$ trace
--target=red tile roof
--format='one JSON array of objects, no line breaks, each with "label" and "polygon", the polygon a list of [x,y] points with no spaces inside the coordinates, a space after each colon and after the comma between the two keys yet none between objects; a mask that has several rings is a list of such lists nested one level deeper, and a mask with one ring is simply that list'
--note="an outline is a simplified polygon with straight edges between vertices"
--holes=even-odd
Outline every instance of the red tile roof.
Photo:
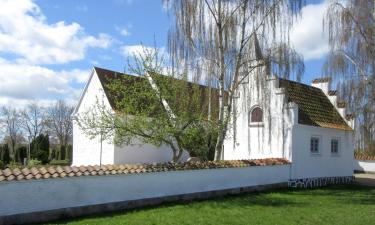
[{"label": "red tile roof", "polygon": [[277,165],[282,165],[291,163],[288,160],[280,158],[268,158],[266,159],[242,160],[214,161],[198,162],[190,162],[177,164],[175,163],[151,164],[136,164],[132,165],[128,164],[121,165],[83,166],[78,167],[62,166],[37,167],[18,169],[20,168],[0,170],[0,182],[26,180],[33,180],[76,177],[85,176],[98,176],[122,174],[132,174],[143,173],[160,172],[182,170],[212,169],[225,168],[232,168],[254,166]]}]

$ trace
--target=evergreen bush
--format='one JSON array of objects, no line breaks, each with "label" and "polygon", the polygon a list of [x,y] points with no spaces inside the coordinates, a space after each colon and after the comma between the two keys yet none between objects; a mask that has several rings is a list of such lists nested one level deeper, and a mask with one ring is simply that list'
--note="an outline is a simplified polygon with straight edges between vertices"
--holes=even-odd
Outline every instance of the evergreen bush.
[{"label": "evergreen bush", "polygon": [[40,161],[44,164],[48,163],[49,161],[49,137],[48,135],[40,134],[39,136],[34,139],[31,143],[31,157]]}]

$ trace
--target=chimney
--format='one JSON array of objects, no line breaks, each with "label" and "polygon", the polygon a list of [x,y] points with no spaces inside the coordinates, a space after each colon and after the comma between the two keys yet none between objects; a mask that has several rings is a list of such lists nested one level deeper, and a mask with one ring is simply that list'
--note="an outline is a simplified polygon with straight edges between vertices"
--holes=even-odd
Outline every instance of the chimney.
[{"label": "chimney", "polygon": [[347,114],[345,118],[349,126],[353,129],[354,129],[355,125],[355,115],[353,114]]},{"label": "chimney", "polygon": [[327,77],[323,78],[318,78],[313,80],[311,85],[314,87],[320,88],[328,97],[329,95],[329,91],[331,82],[331,78]]},{"label": "chimney", "polygon": [[337,106],[337,92],[338,94],[337,90],[329,90],[328,93],[327,98],[328,96],[328,98],[332,104],[332,105]]},{"label": "chimney", "polygon": [[346,119],[346,103],[344,102],[337,102],[336,107],[337,105],[337,109],[341,116]]}]

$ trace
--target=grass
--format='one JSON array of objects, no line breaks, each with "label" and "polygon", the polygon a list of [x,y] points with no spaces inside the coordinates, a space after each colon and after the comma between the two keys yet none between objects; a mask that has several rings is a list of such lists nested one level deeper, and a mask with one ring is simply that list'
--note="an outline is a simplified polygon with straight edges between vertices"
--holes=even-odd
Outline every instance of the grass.
[{"label": "grass", "polygon": [[168,204],[157,207],[153,207],[119,213],[107,214],[56,222],[51,224],[67,224],[72,225],[95,224],[166,224],[212,224],[216,225],[223,224],[333,224],[374,224],[375,220],[375,187],[369,187],[349,185],[347,186],[337,186],[319,189],[299,190],[290,190],[286,189],[260,193],[253,193],[234,196],[228,196],[205,201],[193,202],[186,204],[182,203]]}]

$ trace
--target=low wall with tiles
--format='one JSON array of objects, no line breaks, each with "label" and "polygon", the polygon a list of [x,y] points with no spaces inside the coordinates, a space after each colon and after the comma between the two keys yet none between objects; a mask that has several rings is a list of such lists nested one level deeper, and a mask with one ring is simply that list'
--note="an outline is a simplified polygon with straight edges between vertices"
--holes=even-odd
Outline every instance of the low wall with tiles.
[{"label": "low wall with tiles", "polygon": [[375,157],[374,160],[363,160],[355,159],[354,162],[354,169],[357,173],[358,172],[375,173]]},{"label": "low wall with tiles", "polygon": [[[69,176],[52,179],[24,179],[0,182],[0,224],[18,224],[36,222],[43,222],[58,219],[132,208],[148,205],[153,205],[171,201],[182,200],[202,199],[224,194],[245,192],[269,188],[286,187],[289,179],[290,169],[290,164],[278,165],[246,166],[245,167],[171,171],[147,173],[137,173],[99,176]],[[5,178],[15,175],[9,174]]]}]

